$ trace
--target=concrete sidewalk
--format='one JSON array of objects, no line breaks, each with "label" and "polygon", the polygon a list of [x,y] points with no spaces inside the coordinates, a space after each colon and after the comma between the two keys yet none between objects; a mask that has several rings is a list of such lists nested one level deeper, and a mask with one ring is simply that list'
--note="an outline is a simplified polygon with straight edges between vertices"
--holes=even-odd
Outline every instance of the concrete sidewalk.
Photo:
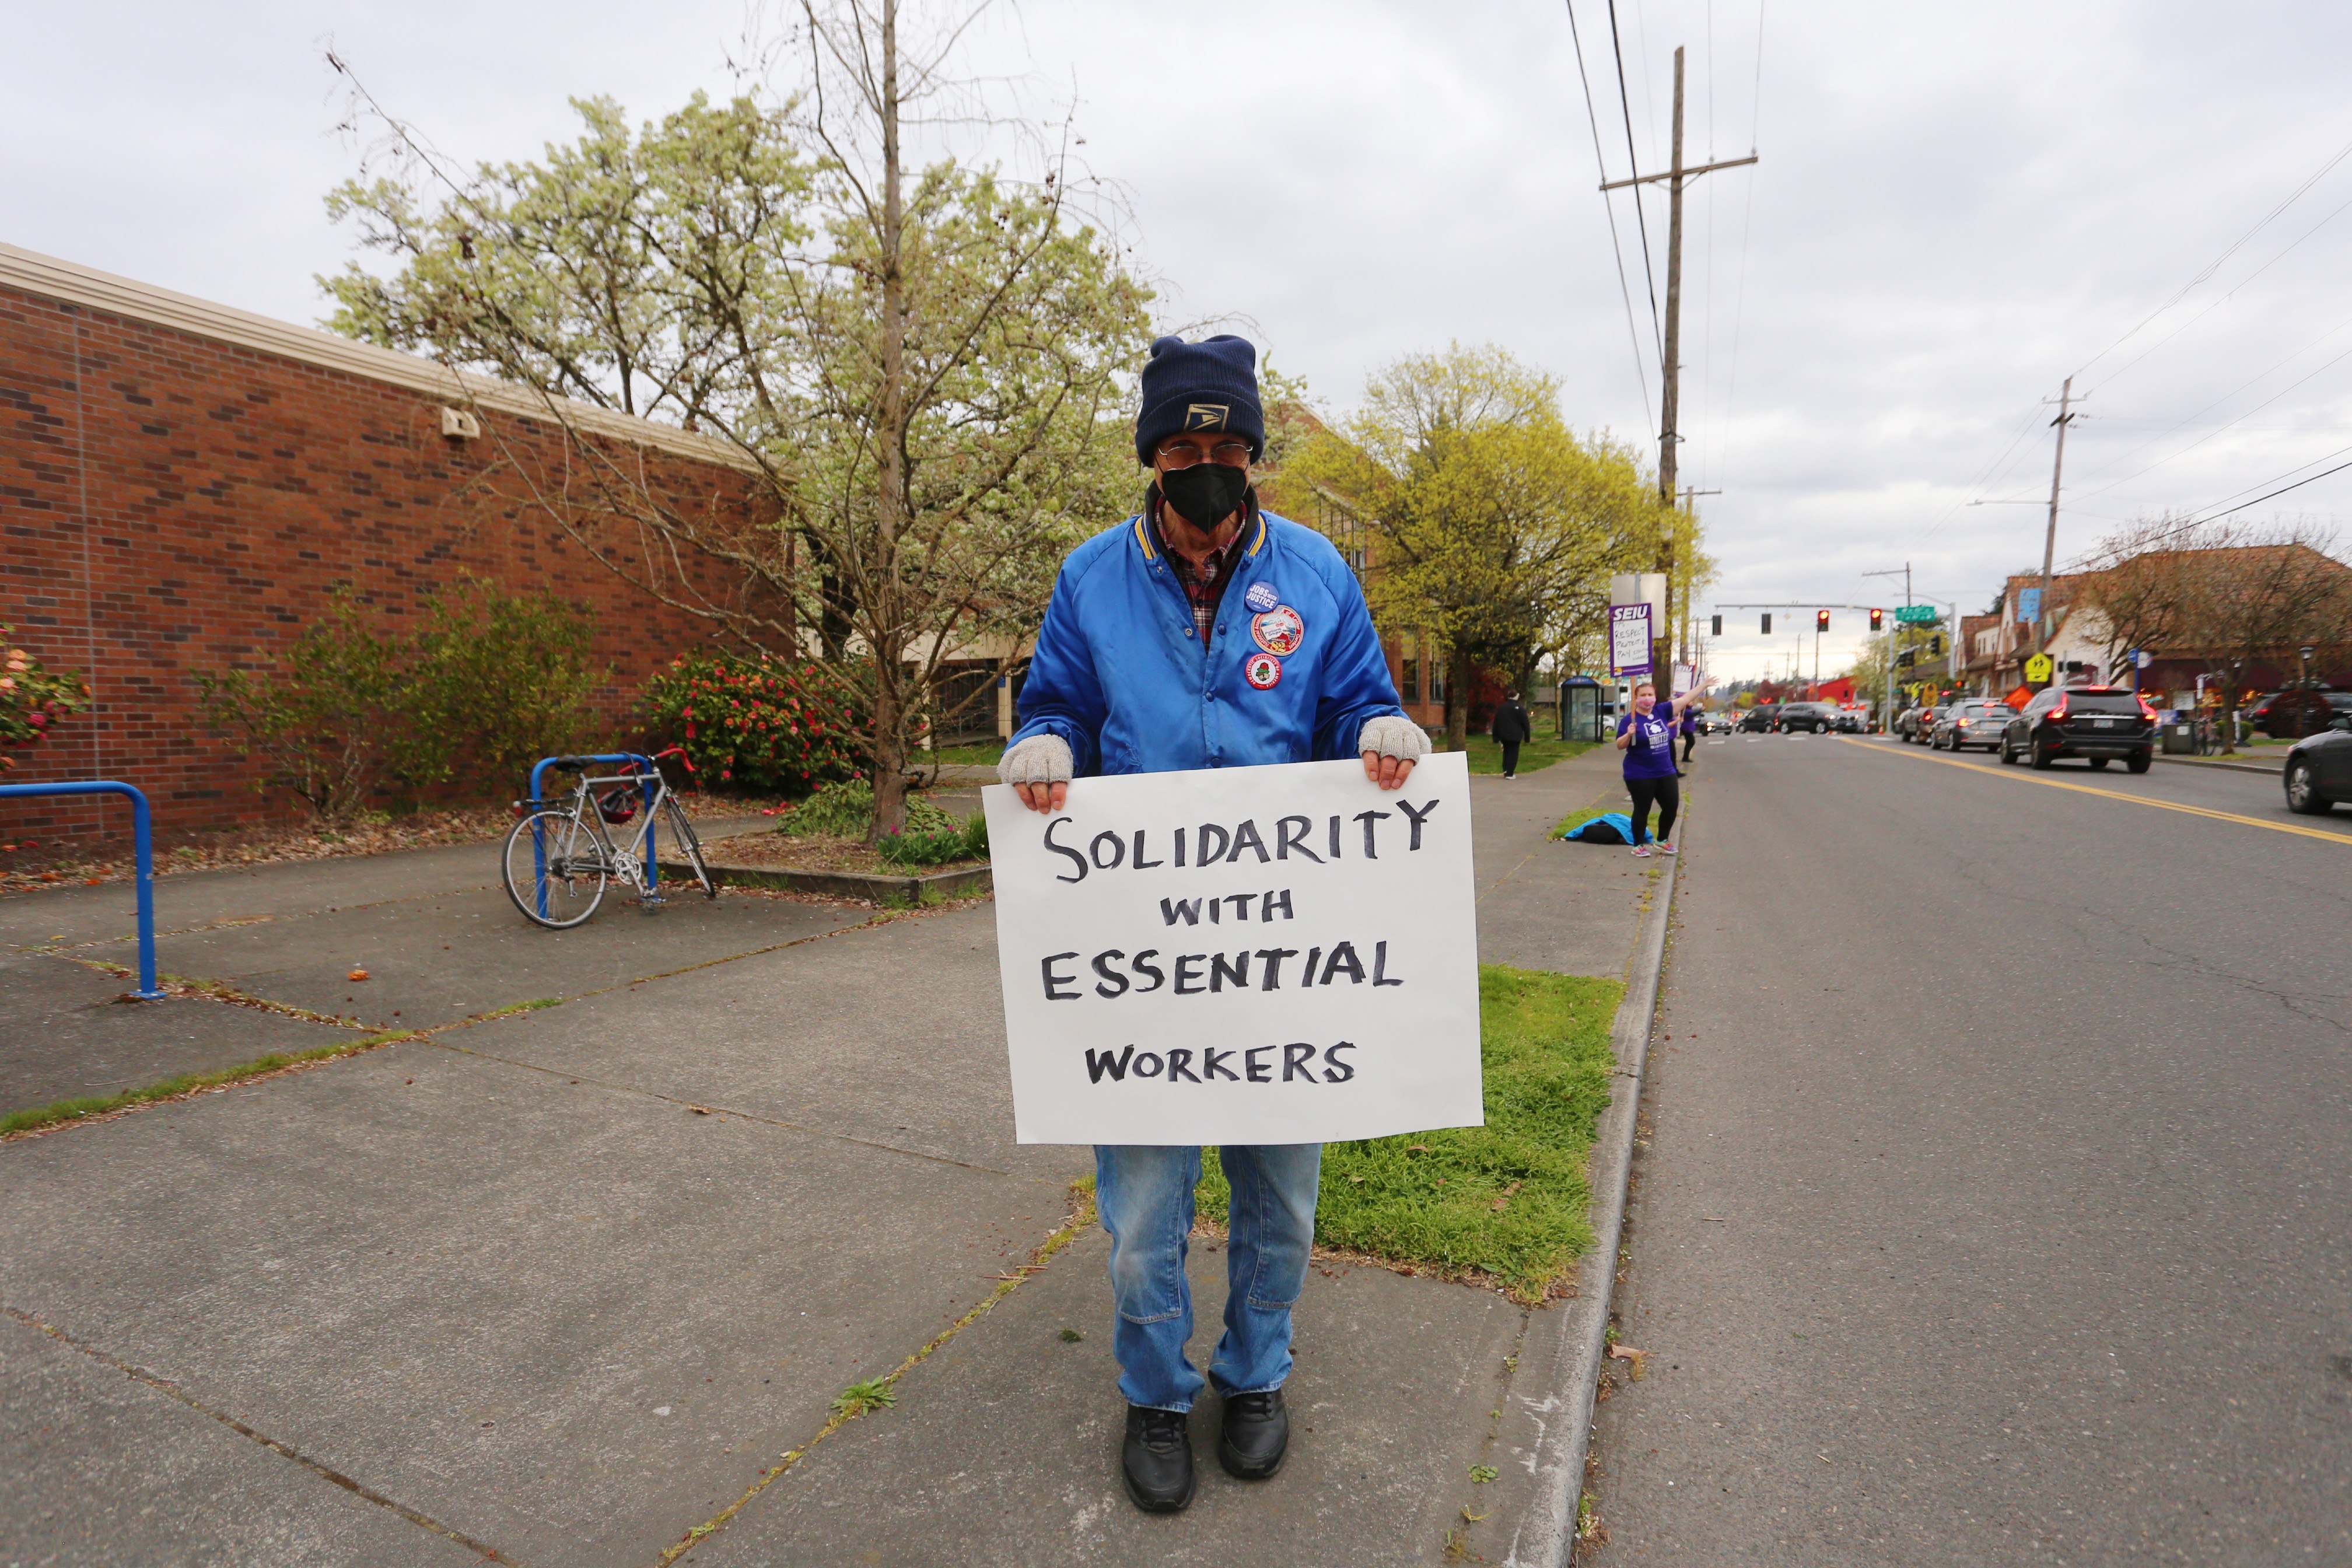
[{"label": "concrete sidewalk", "polygon": [[[1015,1276],[1025,1281],[898,1383],[898,1405],[846,1425],[696,1544],[688,1562],[1088,1562],[1145,1550],[1166,1561],[1439,1562],[1450,1530],[1480,1552],[1528,1501],[1500,1411],[1541,1410],[1550,1390],[1512,1387],[1507,1367],[1532,1315],[1488,1291],[1325,1263],[1301,1302],[1296,1458],[1277,1481],[1243,1489],[1207,1464],[1202,1501],[1174,1521],[1136,1515],[1118,1490],[1100,1232],[1088,1229],[1034,1274],[1016,1273],[1065,1223],[1087,1150],[1013,1144],[991,907],[894,919],[774,897],[679,901],[654,920],[618,907],[573,932],[539,932],[506,910],[476,847],[167,881],[165,968],[229,979],[258,995],[442,1031],[312,1069],[0,1146],[0,1562],[394,1563],[498,1559],[534,1564],[648,1564],[731,1508],[825,1426],[835,1393],[892,1370]],[[1614,975],[1628,963],[1648,869],[1622,852],[1541,841],[1566,811],[1621,799],[1611,753],[1475,784],[1482,952],[1505,962]],[[0,933],[24,946],[112,941],[111,910],[77,890],[0,903]],[[92,984],[31,1020],[61,1037],[175,1013],[109,1006]],[[189,1002],[245,1059],[289,1018]],[[1223,1303],[1221,1252],[1196,1253],[1202,1350]],[[0,961],[48,966],[8,995],[91,973],[47,950]],[[480,1023],[467,1016],[540,997],[562,1005]],[[60,1043],[48,1070],[70,1075],[93,1052]]]}]

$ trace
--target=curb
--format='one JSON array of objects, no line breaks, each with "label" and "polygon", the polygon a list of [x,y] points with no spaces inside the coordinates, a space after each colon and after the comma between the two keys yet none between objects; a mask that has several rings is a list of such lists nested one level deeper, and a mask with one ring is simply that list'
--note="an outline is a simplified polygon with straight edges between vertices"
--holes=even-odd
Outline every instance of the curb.
[{"label": "curb", "polygon": [[1505,1568],[1566,1568],[1574,1547],[1598,1381],[1607,1352],[1606,1333],[1617,1269],[1640,1100],[1680,863],[1675,856],[1650,914],[1626,991],[1613,1022],[1612,1045],[1618,1064],[1613,1076],[1631,1084],[1631,1093],[1614,1094],[1596,1130],[1590,1170],[1595,1243],[1580,1262],[1576,1293],[1551,1320],[1548,1343],[1538,1346],[1531,1331],[1528,1351],[1549,1359],[1548,1367],[1528,1367],[1529,1386],[1548,1391],[1539,1400],[1522,1395],[1516,1401],[1534,1420],[1538,1431],[1528,1461],[1535,1474],[1537,1497],[1513,1535]]},{"label": "curb", "polygon": [[[705,868],[719,885],[771,889],[866,900],[877,904],[894,897],[919,903],[927,895],[943,897],[992,891],[992,868],[978,867],[950,872],[913,875],[807,870],[786,867],[749,865],[705,857]],[[692,886],[693,870],[685,861],[664,858],[660,864],[661,876]]]},{"label": "curb", "polygon": [[2179,756],[2167,756],[2160,753],[2154,760],[2208,770],[2237,771],[2256,773],[2272,777],[2281,777],[2284,771],[2284,762],[2278,768],[2254,763],[2218,762]]}]

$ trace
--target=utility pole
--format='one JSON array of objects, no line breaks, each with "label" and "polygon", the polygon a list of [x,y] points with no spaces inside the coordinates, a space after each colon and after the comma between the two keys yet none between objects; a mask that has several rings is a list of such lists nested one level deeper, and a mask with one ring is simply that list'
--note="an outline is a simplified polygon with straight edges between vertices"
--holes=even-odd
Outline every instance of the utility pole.
[{"label": "utility pole", "polygon": [[2052,421],[2057,431],[2043,561],[2041,574],[2038,611],[2035,620],[2033,651],[2037,654],[2044,653],[2051,616],[2050,595],[2054,555],[2054,539],[2058,517],[2064,440],[2067,428],[2075,416],[2071,410],[2071,375],[2063,383],[2058,416]]},{"label": "utility pole", "polygon": [[[1695,498],[1698,495],[1715,495],[1722,493],[1719,489],[1701,489],[1695,487],[1685,487],[1680,492],[1682,516],[1695,520]],[[1691,610],[1687,590],[1684,596],[1683,636],[1680,662],[1690,663],[1690,634]],[[1667,562],[1669,603],[1675,587],[1672,574],[1672,553],[1670,546]],[[1670,280],[1670,299],[1675,297],[1675,285]]]},{"label": "utility pole", "polygon": [[1758,163],[1758,154],[1685,168],[1683,162],[1685,115],[1685,47],[1678,46],[1675,52],[1675,82],[1670,166],[1664,173],[1630,175],[1627,179],[1601,184],[1601,192],[1664,181],[1669,184],[1667,282],[1663,348],[1659,484],[1660,505],[1669,512],[1660,563],[1668,580],[1667,622],[1673,627],[1673,581],[1675,544],[1672,514],[1677,498],[1676,447],[1682,439],[1678,432],[1679,327],[1684,192],[1688,182],[1708,172]]}]

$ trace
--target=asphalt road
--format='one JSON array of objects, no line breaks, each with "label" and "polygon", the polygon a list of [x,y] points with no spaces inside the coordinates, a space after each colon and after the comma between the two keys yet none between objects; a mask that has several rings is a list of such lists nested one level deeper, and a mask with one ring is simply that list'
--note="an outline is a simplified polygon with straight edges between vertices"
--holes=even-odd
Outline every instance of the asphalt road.
[{"label": "asphalt road", "polygon": [[2180,768],[2032,771],[1873,740],[1738,737],[1699,750],[1665,1000],[1651,1070],[1619,1321],[1621,1343],[1648,1352],[1647,1373],[1601,1406],[1594,1485],[1610,1544],[1579,1560],[1607,1564],[2352,1564],[2352,812],[2309,819],[2285,813],[2273,779]]}]

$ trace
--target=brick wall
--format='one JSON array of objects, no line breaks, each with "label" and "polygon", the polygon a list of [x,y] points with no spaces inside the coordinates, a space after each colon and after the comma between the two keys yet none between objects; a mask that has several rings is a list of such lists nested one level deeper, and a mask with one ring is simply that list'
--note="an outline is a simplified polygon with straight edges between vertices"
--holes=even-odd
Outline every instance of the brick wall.
[{"label": "brick wall", "polygon": [[[151,796],[160,831],[183,833],[299,816],[299,802],[253,789],[259,766],[201,720],[192,669],[268,667],[318,616],[331,586],[344,584],[398,621],[465,571],[514,588],[544,587],[595,616],[597,663],[615,669],[594,699],[601,719],[618,727],[646,673],[684,647],[723,641],[706,619],[642,595],[524,497],[519,477],[572,473],[561,431],[510,414],[482,411],[491,437],[465,442],[441,435],[440,400],[415,390],[0,285],[0,621],[51,668],[81,671],[95,701],[40,745],[15,750],[10,782],[104,777],[132,783]],[[657,450],[607,447],[683,506],[752,521],[751,490],[740,473]],[[122,804],[18,799],[0,804],[0,837],[88,841],[128,832]],[[743,602],[741,574],[704,557],[662,566],[688,601]],[[606,523],[593,542],[625,572],[642,568],[636,531]]]}]

